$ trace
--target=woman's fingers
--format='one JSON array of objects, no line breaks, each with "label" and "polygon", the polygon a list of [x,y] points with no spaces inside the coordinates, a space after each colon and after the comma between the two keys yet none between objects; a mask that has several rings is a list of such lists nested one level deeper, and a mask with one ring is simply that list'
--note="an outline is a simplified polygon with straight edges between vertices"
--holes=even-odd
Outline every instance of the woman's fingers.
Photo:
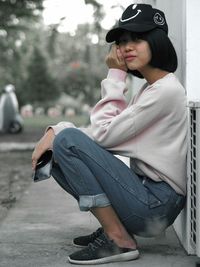
[{"label": "woman's fingers", "polygon": [[124,71],[127,71],[127,67],[125,63],[124,59],[121,53],[119,48],[114,44],[111,48],[109,53],[106,58],[106,62],[109,68],[115,68],[120,69]]},{"label": "woman's fingers", "polygon": [[118,59],[121,63],[125,64],[125,62],[121,52],[119,48],[117,46],[116,48],[116,52]]},{"label": "woman's fingers", "polygon": [[32,154],[32,169],[35,170],[38,160],[41,156],[46,150],[41,146],[40,141],[36,146]]},{"label": "woman's fingers", "polygon": [[35,170],[37,164],[37,160],[34,158],[32,158],[32,170]]},{"label": "woman's fingers", "polygon": [[32,154],[32,169],[35,170],[37,163],[38,159],[40,158],[43,153],[49,149],[52,149],[53,141],[55,137],[54,133],[52,129],[49,129],[46,133],[39,141],[34,150]]}]

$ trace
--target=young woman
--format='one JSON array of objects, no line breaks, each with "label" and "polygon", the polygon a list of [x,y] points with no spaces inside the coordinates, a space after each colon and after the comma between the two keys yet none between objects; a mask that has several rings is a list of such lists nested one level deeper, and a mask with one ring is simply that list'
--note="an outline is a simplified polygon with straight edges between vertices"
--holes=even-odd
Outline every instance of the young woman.
[{"label": "young woman", "polygon": [[[86,129],[81,128],[77,129],[72,123],[62,122],[55,126],[50,126],[45,134],[36,146],[32,156],[32,165],[34,169],[39,158],[46,150],[53,149],[54,160],[52,175],[61,186],[77,200],[81,211],[90,211],[98,220],[101,226],[95,233],[73,239],[73,243],[77,246],[86,247],[69,256],[69,262],[77,264],[92,264],[131,260],[139,258],[139,253],[134,235],[139,235],[149,237],[156,236],[172,224],[184,205],[186,192],[186,163],[187,141],[187,119],[185,91],[174,74],[177,67],[177,59],[175,50],[168,36],[168,28],[163,12],[145,4],[132,4],[124,11],[120,20],[118,27],[109,31],[106,37],[107,42],[115,42],[112,47],[106,59],[109,70],[107,78],[101,83],[101,100],[96,104],[91,113],[91,126]],[[127,72],[145,79],[146,83],[128,104],[125,98]],[[130,158],[130,168],[117,158],[113,154],[125,156]]]}]

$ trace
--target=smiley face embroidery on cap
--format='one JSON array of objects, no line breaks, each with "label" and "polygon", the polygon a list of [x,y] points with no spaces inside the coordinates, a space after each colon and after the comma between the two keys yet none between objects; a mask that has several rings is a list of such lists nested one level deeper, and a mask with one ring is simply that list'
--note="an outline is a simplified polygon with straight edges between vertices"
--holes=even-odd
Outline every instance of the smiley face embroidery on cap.
[{"label": "smiley face embroidery on cap", "polygon": [[164,25],[165,24],[165,20],[163,16],[161,16],[161,14],[157,12],[154,16],[154,18],[153,18],[155,23],[158,25]]},{"label": "smiley face embroidery on cap", "polygon": [[136,13],[132,16],[128,18],[124,19],[120,18],[120,21],[123,22],[128,21],[138,16],[142,11],[139,9],[135,10],[137,6],[137,4],[134,4],[132,7],[132,9],[136,11]]}]

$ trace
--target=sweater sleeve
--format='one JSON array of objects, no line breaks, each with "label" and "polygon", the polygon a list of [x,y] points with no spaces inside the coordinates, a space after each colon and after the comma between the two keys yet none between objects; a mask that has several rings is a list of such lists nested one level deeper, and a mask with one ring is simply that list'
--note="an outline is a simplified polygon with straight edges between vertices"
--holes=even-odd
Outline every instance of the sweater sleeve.
[{"label": "sweater sleeve", "polygon": [[45,132],[49,130],[51,127],[53,130],[55,135],[56,135],[64,129],[67,128],[75,128],[75,125],[73,123],[65,121],[62,121],[60,122],[55,125],[50,125],[47,127]]},{"label": "sweater sleeve", "polygon": [[[70,122],[64,121],[62,121],[55,125],[50,125],[46,128],[45,132],[49,130],[48,129],[52,128],[54,132],[55,135],[59,134],[61,131],[67,128],[77,128],[74,124]],[[90,125],[87,127],[82,127],[78,128],[78,129],[84,133],[92,139],[93,139],[92,134],[92,130]]]},{"label": "sweater sleeve", "polygon": [[126,105],[124,95],[125,81],[119,81],[119,75],[117,78],[115,73],[108,73],[108,77],[102,83],[102,98],[96,105],[92,111],[91,116],[91,120],[92,132],[94,140],[102,146],[108,148],[113,148],[127,141],[150,127],[163,116],[166,111],[166,102],[162,93],[161,94],[156,86],[149,87],[143,91],[137,102],[129,106]]},{"label": "sweater sleeve", "polygon": [[[110,84],[109,88],[110,92],[108,96],[106,90],[104,90],[104,86],[102,86],[102,91],[101,91],[103,99],[106,99],[107,102],[106,109],[107,116],[111,118],[113,117],[113,112],[117,114],[123,109],[126,107],[126,101],[124,96],[123,98],[123,93],[126,92],[125,83],[125,81],[127,74],[126,72],[116,69],[110,69],[108,73],[108,80]],[[76,128],[76,127],[73,123],[65,121],[62,121],[55,125],[49,125],[46,129],[47,132],[49,128],[52,128],[54,132],[55,136],[56,135],[66,128]],[[93,139],[93,135],[92,133],[93,129],[90,124],[89,126],[84,128],[85,127],[77,128],[87,135],[92,139]],[[100,109],[102,109],[104,100],[103,100],[102,101],[102,106],[100,103]],[[112,95],[114,95],[114,103],[112,100]],[[109,77],[115,77],[114,80],[110,79]],[[98,109],[98,105],[97,104],[96,109]],[[118,84],[116,88],[116,83],[118,83]],[[111,104],[109,109],[109,103]],[[114,111],[114,107],[115,105],[115,109]],[[110,116],[109,112],[111,112]],[[118,96],[117,94],[118,91]]]}]

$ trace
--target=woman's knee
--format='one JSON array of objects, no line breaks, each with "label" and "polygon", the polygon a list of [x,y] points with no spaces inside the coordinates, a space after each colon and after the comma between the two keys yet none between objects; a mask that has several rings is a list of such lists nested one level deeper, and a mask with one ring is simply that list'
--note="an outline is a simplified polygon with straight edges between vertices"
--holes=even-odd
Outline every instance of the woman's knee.
[{"label": "woman's knee", "polygon": [[80,131],[79,129],[75,128],[66,128],[56,135],[53,144],[53,151],[55,151],[61,147],[66,146],[71,146],[76,145],[76,143],[80,141],[84,136],[85,134]]}]

